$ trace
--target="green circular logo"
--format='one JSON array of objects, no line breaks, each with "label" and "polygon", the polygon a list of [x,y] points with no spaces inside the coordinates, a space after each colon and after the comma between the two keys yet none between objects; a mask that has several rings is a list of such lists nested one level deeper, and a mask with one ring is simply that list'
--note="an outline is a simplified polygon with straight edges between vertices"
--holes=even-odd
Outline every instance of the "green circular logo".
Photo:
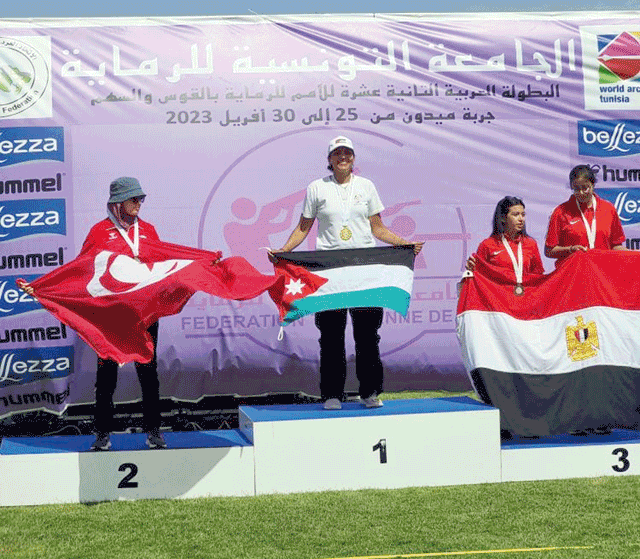
[{"label": "green circular logo", "polygon": [[[50,73],[47,60],[37,48],[28,42],[28,38],[16,39],[17,38],[0,37],[0,118],[10,118],[24,112],[35,105],[47,89],[50,79]],[[41,37],[35,37],[36,40],[41,41]]]}]

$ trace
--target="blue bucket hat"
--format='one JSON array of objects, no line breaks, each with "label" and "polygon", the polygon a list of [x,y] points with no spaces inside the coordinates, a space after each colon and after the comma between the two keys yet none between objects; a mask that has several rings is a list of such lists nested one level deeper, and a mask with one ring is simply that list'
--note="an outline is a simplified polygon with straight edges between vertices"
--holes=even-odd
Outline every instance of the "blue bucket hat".
[{"label": "blue bucket hat", "polygon": [[138,179],[131,177],[121,177],[111,182],[110,187],[110,197],[107,203],[120,203],[125,201],[134,197],[146,197],[146,195],[143,191],[139,182]]}]

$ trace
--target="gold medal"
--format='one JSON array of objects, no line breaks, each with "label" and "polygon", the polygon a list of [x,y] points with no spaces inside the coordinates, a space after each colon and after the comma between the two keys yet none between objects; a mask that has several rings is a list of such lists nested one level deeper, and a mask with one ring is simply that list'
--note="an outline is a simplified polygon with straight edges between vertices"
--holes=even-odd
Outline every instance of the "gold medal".
[{"label": "gold medal", "polygon": [[351,231],[347,226],[343,226],[340,232],[340,238],[345,241],[349,240],[352,236],[352,232]]},{"label": "gold medal", "polygon": [[522,284],[516,284],[514,288],[514,293],[516,296],[520,296],[524,295],[525,290]]}]

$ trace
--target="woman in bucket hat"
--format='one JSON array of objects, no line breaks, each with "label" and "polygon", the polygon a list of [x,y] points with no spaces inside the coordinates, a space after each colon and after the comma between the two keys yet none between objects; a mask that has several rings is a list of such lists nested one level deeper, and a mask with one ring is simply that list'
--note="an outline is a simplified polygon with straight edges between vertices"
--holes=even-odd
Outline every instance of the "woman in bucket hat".
[{"label": "woman in bucket hat", "polygon": [[[160,241],[153,225],[142,220],[138,216],[146,195],[137,179],[132,177],[120,177],[110,183],[110,195],[107,205],[107,217],[93,226],[89,232],[82,246],[81,253],[108,251],[119,254],[127,254],[137,258],[141,247],[148,240]],[[160,431],[160,408],[156,353],[158,326],[157,322],[148,328],[154,347],[154,355],[149,363],[134,363],[141,387],[144,430],[147,434],[146,444],[151,448],[166,448],[166,443]],[[112,426],[114,410],[113,397],[116,388],[119,364],[115,361],[98,357],[95,390],[96,399],[94,421],[96,439],[91,446],[91,450],[108,450],[111,446],[110,433]],[[28,283],[20,285],[28,294],[33,295],[33,289]]]},{"label": "woman in bucket hat", "polygon": [[[159,237],[153,225],[140,219],[139,213],[146,196],[138,180],[132,177],[120,177],[110,183],[110,197],[107,204],[107,218],[93,226],[83,244],[82,251],[108,250],[121,253],[130,253],[137,259],[141,244],[148,239],[159,241]],[[158,322],[148,328],[154,347],[154,355],[149,363],[135,363],[135,367],[141,387],[142,396],[143,428],[147,434],[146,443],[150,448],[166,448],[166,443],[160,431],[160,408],[156,350],[158,331]],[[99,357],[97,366],[95,391],[96,399],[94,425],[96,433],[96,439],[91,448],[95,450],[107,450],[111,447],[110,434],[114,412],[113,397],[117,385],[118,363],[110,359],[103,359]]]}]

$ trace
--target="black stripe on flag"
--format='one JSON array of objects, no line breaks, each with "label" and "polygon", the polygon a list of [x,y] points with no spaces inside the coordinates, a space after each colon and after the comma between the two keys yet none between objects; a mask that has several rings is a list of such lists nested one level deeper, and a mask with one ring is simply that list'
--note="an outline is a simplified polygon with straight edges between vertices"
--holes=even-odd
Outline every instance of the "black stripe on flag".
[{"label": "black stripe on flag", "polygon": [[337,250],[313,251],[303,251],[275,253],[275,256],[279,259],[287,261],[313,271],[351,266],[380,264],[387,265],[402,265],[412,270],[414,269],[415,256],[412,245],[407,246],[393,246]]},{"label": "black stripe on flag", "polygon": [[640,371],[636,368],[607,365],[595,365],[576,371],[559,374],[526,374],[498,371],[487,368],[476,368],[470,374],[474,388],[484,403],[499,408],[501,428],[522,436],[549,436],[592,427],[606,426],[614,428],[638,429],[640,425],[640,410],[638,398],[640,391]]}]

